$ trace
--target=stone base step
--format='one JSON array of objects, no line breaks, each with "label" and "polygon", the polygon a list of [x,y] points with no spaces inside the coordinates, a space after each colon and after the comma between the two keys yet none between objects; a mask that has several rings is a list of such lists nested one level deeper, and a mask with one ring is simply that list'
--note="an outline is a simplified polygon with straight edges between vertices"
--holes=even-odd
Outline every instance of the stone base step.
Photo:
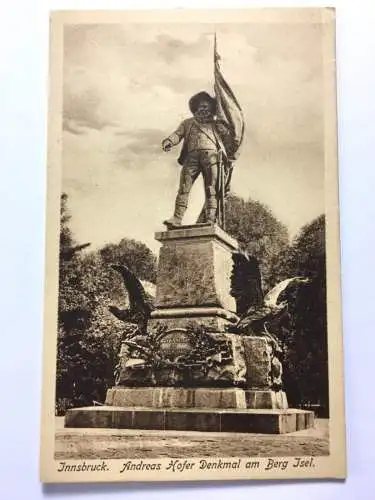
[{"label": "stone base step", "polygon": [[255,433],[274,434],[285,434],[314,427],[314,416],[313,412],[295,409],[280,410],[272,409],[199,409],[195,408],[181,409],[160,409],[133,407],[127,407],[95,406],[68,410],[65,417],[65,427],[84,428],[114,428],[158,430],[178,430],[185,431]]},{"label": "stone base step", "polygon": [[117,386],[108,390],[105,403],[106,406],[127,407],[160,408],[164,409],[169,408],[180,408],[227,409],[231,408],[246,409],[288,409],[287,398],[285,392],[281,391],[276,392],[271,390],[253,390],[237,388],[187,388],[165,387],[127,387]]}]

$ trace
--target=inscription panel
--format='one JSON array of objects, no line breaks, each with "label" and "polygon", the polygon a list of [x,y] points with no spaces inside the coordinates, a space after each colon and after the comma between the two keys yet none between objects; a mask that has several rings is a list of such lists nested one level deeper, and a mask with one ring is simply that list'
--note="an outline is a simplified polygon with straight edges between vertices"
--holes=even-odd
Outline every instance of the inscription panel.
[{"label": "inscription panel", "polygon": [[174,361],[181,356],[186,356],[194,347],[194,342],[191,336],[186,331],[182,330],[173,330],[167,333],[160,341],[159,346],[159,351],[161,356],[165,359],[172,361]]}]

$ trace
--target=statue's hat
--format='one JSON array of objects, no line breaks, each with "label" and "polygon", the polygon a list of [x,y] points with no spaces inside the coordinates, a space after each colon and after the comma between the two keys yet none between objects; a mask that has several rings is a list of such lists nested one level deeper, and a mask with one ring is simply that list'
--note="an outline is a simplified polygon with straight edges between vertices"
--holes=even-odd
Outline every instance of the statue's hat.
[{"label": "statue's hat", "polygon": [[201,101],[208,101],[212,106],[215,113],[216,107],[216,99],[210,96],[206,91],[202,91],[192,96],[189,101],[189,108],[192,113],[195,113]]}]

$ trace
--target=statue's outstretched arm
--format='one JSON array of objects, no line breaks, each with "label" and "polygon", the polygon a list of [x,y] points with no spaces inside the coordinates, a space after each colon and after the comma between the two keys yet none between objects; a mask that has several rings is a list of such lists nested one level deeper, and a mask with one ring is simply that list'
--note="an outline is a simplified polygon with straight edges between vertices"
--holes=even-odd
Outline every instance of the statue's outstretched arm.
[{"label": "statue's outstretched arm", "polygon": [[185,132],[185,126],[184,122],[182,122],[176,131],[175,131],[169,136],[162,141],[162,149],[165,151],[169,151],[172,147],[176,145],[181,141],[184,136]]}]

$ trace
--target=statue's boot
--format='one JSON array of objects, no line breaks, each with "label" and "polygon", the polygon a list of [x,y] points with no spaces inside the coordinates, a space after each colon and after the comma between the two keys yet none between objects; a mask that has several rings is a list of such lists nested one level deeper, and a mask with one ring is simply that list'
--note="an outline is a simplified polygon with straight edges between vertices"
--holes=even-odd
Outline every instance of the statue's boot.
[{"label": "statue's boot", "polygon": [[211,224],[215,224],[217,217],[217,207],[212,204],[209,204],[206,210],[206,222]]},{"label": "statue's boot", "polygon": [[170,218],[164,221],[163,220],[163,224],[167,226],[167,229],[172,229],[181,226],[182,219],[185,212],[187,208],[187,203],[181,201],[181,200],[177,199],[176,201],[174,215]]},{"label": "statue's boot", "polygon": [[206,189],[206,221],[204,222],[211,224],[215,224],[217,217],[217,201],[216,197],[217,195],[215,187],[209,185]]},{"label": "statue's boot", "polygon": [[181,226],[181,219],[179,219],[174,216],[172,216],[172,217],[164,221],[163,220],[163,224],[167,226],[168,229],[172,229]]},{"label": "statue's boot", "polygon": [[206,211],[205,204],[202,209],[196,222],[196,224],[202,224],[206,222]]},{"label": "statue's boot", "polygon": [[216,210],[208,210],[207,213],[206,222],[210,224],[215,224],[216,220]]}]

